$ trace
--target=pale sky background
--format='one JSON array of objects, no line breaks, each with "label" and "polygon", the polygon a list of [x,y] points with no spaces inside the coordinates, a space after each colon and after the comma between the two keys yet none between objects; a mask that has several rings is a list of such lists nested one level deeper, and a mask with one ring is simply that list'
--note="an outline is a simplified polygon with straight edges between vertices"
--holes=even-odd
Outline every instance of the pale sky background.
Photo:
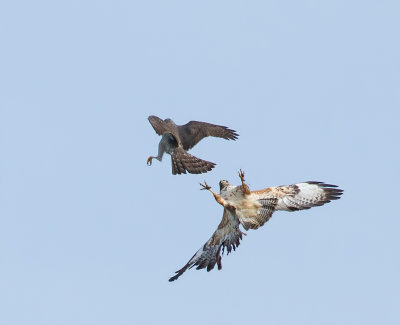
[{"label": "pale sky background", "polygon": [[[151,1],[3,1],[0,6],[0,319],[1,325],[174,324],[400,324],[399,192],[400,52],[400,1]],[[220,178],[239,184],[238,169],[244,168],[251,189],[314,180],[337,184],[345,191],[342,199],[321,207],[295,213],[279,212],[261,229],[249,232],[236,252],[223,258],[223,271],[191,270],[171,284],[167,281],[208,239],[222,218],[222,210],[209,193],[200,190],[199,182],[205,180],[217,190]],[[191,151],[195,156],[218,163],[212,172],[202,175],[172,176],[170,156],[148,168],[146,158],[157,153],[159,138],[146,119],[150,114],[172,118],[180,125],[194,119],[229,126],[241,134],[237,142],[207,138]]]}]

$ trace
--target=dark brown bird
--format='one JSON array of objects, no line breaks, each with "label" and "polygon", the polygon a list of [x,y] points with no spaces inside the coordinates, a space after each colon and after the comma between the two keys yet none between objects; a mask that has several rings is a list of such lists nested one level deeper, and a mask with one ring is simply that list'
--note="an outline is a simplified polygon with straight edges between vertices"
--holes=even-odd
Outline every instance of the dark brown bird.
[{"label": "dark brown bird", "polygon": [[153,157],[161,162],[165,152],[171,155],[172,169],[172,174],[186,174],[186,172],[194,174],[206,173],[215,167],[215,163],[203,160],[189,154],[187,151],[194,147],[196,144],[204,138],[210,136],[222,138],[229,140],[236,140],[239,135],[234,131],[224,126],[216,125],[204,122],[195,121],[191,121],[184,125],[176,125],[170,118],[163,120],[156,116],[149,116],[149,121],[158,135],[162,136],[158,150],[158,156],[150,156],[147,161],[148,166],[152,164]]}]

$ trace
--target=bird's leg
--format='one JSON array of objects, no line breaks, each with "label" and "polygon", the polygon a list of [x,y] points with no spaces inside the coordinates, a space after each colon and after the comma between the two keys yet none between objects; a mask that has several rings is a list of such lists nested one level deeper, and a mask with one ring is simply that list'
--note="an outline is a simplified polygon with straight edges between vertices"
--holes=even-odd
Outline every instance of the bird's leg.
[{"label": "bird's leg", "polygon": [[159,144],[158,152],[158,156],[150,156],[147,160],[147,165],[151,166],[152,162],[152,161],[154,158],[160,161],[161,163],[165,150],[165,146],[163,141],[161,140]]},{"label": "bird's leg", "polygon": [[245,174],[243,170],[242,172],[241,168],[238,173],[242,183],[242,186],[245,182]]},{"label": "bird's leg", "polygon": [[218,194],[212,190],[210,186],[204,181],[204,184],[200,183],[201,187],[202,186],[201,190],[206,190],[210,191],[213,195],[215,199],[217,202],[225,207],[226,206],[226,202],[225,201],[220,194]]},{"label": "bird's leg", "polygon": [[245,182],[245,178],[244,180],[245,175],[244,170],[243,172],[240,168],[239,174],[240,180],[241,178],[242,186],[242,190],[243,194],[250,194],[251,192],[248,185]]}]

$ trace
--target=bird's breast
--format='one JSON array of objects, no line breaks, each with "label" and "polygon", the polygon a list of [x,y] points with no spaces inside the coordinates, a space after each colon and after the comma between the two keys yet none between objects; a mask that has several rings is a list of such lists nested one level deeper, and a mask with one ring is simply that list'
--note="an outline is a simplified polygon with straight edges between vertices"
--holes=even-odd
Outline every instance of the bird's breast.
[{"label": "bird's breast", "polygon": [[252,197],[252,195],[245,195],[240,191],[236,191],[238,192],[234,192],[228,193],[224,199],[231,205],[235,207],[237,211],[241,211],[241,213],[247,216],[253,216],[257,215],[258,211],[258,210],[261,206],[261,204],[257,200]]}]

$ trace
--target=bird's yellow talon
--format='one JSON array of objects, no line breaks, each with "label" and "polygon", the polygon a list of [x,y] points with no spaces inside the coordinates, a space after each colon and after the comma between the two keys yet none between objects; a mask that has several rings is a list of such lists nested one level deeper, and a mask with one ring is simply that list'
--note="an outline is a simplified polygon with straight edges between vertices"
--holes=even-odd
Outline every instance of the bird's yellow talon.
[{"label": "bird's yellow talon", "polygon": [[245,176],[244,170],[243,172],[240,168],[239,175],[240,179],[244,182],[245,178],[244,180]]},{"label": "bird's yellow talon", "polygon": [[204,181],[204,184],[200,183],[201,187],[202,186],[201,190],[208,190],[212,188]]}]

